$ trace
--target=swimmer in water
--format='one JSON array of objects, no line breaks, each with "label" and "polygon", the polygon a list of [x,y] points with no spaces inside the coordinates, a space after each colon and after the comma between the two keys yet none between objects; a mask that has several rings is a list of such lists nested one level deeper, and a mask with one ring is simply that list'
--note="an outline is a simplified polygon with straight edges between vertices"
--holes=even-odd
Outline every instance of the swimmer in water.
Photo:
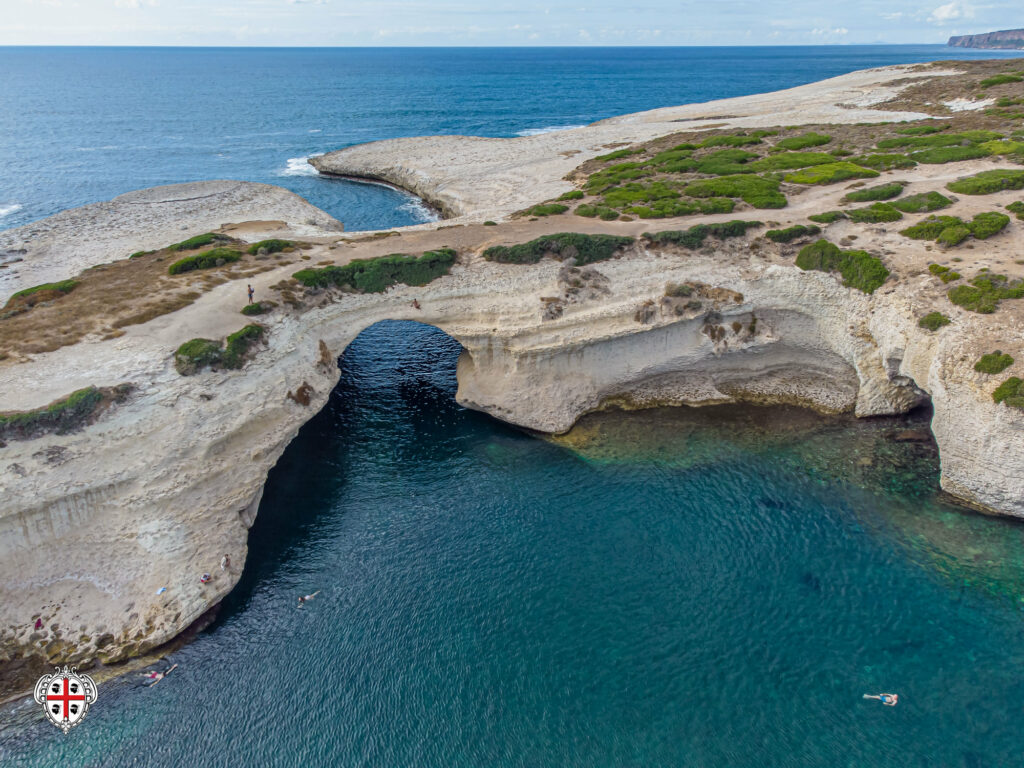
[{"label": "swimmer in water", "polygon": [[898,695],[891,693],[883,693],[875,695],[867,694],[862,695],[864,699],[871,699],[878,700],[884,705],[892,707],[896,706],[898,701]]},{"label": "swimmer in water", "polygon": [[312,600],[318,593],[319,595],[320,590],[318,590],[313,593],[309,595],[303,596],[298,597],[298,604],[300,605]]}]

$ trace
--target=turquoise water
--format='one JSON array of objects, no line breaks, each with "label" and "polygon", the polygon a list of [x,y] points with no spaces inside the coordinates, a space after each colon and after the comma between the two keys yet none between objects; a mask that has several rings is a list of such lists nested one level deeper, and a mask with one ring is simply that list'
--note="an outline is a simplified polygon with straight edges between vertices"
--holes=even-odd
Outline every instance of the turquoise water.
[{"label": "turquoise water", "polygon": [[343,221],[349,230],[389,228],[424,221],[431,216],[414,198],[386,188],[317,177],[306,157],[365,141],[415,135],[456,134],[509,137],[581,125],[606,117],[653,108],[777,90],[869,67],[924,61],[1020,56],[1020,52],[971,50],[934,45],[868,46],[625,48],[361,48],[289,49],[0,47],[0,228],[15,227],[74,206],[105,200],[134,189],[186,181],[225,178],[264,182],[287,187]]},{"label": "turquoise water", "polygon": [[[1011,766],[1022,764],[1021,706],[1024,699],[1024,527],[960,511],[936,498],[937,462],[932,445],[891,441],[892,431],[927,424],[927,413],[898,422],[822,420],[796,409],[678,409],[589,417],[564,440],[548,442],[454,404],[456,343],[437,330],[409,323],[381,323],[362,333],[342,358],[342,379],[328,406],[305,427],[272,472],[254,529],[244,576],[214,625],[171,658],[180,668],[153,690],[125,678],[100,685],[100,699],[83,724],[65,738],[27,703],[0,713],[0,763],[21,766],[225,765],[504,766]],[[860,699],[863,692],[898,691],[895,710]],[[320,589],[318,598],[299,609],[295,597]]]}]

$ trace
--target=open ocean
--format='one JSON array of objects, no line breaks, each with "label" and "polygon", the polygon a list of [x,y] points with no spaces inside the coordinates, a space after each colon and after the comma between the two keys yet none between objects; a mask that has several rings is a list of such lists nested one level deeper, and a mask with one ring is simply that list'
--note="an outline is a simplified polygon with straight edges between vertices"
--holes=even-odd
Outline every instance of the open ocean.
[{"label": "open ocean", "polygon": [[[898,420],[826,420],[792,408],[667,409],[586,417],[566,438],[547,441],[455,404],[457,341],[426,325],[385,321],[362,332],[340,359],[341,379],[324,410],[305,425],[271,473],[251,536],[245,572],[212,626],[167,660],[179,669],[151,690],[134,675],[103,683],[86,720],[66,737],[50,725],[30,699],[0,710],[0,766],[367,766],[383,768],[861,768],[986,768],[1024,765],[1024,525],[951,507],[940,496],[934,446],[891,440],[894,429],[927,428],[926,410]],[[360,141],[427,132],[506,136],[577,125],[623,112],[786,87],[869,66],[991,54],[933,46],[736,49],[336,50],[0,49],[0,202],[8,226],[143,186],[206,178],[244,178],[286,185],[356,228],[395,226],[422,219],[409,198],[385,188],[319,179],[303,171],[299,158]],[[896,709],[861,699],[880,690],[900,693]],[[299,609],[296,597],[316,590],[317,598]]]}]

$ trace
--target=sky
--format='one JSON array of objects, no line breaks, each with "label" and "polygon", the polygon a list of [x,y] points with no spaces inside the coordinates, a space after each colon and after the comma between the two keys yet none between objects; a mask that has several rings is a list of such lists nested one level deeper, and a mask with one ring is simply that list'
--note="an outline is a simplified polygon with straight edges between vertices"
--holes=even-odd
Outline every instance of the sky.
[{"label": "sky", "polygon": [[182,45],[371,46],[698,45],[943,43],[952,35],[1024,27],[1023,0],[992,0],[983,4],[959,0],[847,0],[843,2],[812,0],[637,0],[632,4],[618,0],[404,0],[0,0],[0,45]]}]

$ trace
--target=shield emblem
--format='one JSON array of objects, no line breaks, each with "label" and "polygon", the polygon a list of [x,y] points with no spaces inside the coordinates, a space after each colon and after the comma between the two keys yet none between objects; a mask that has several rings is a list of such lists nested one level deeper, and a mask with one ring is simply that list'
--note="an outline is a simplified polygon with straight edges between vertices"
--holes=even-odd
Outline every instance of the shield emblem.
[{"label": "shield emblem", "polygon": [[41,704],[46,717],[66,734],[84,718],[90,705],[97,699],[95,682],[87,675],[78,673],[76,669],[70,669],[66,666],[62,669],[56,668],[55,673],[42,676],[37,683],[34,696],[37,703]]}]

